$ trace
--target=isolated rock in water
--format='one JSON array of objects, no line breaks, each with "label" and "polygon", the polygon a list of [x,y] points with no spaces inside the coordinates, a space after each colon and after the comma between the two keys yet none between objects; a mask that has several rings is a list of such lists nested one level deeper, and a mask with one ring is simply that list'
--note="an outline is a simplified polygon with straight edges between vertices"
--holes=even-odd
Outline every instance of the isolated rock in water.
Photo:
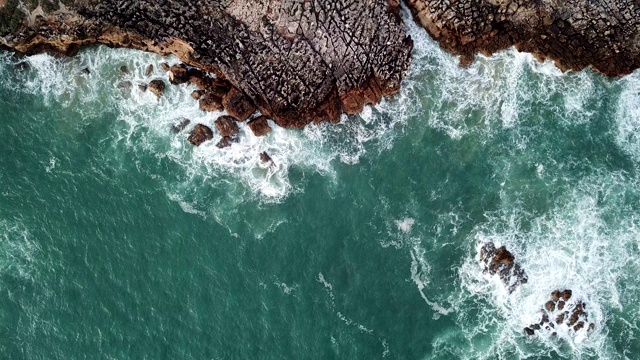
[{"label": "isolated rock in water", "polygon": [[163,95],[166,85],[164,81],[160,79],[155,79],[157,80],[152,80],[148,85],[148,90],[155,94],[156,96],[160,97]]},{"label": "isolated rock in water", "polygon": [[[586,311],[586,304],[582,301],[571,297],[572,292],[569,288],[561,292],[558,290],[552,292],[550,299],[540,311],[542,315],[541,323],[528,326],[524,330],[527,335],[534,335],[534,332],[541,329],[555,334],[559,329],[564,329],[570,333],[575,333],[585,328],[588,323],[587,331],[591,331],[595,330],[595,323],[589,323],[589,317]],[[562,294],[568,295],[567,299],[563,300]],[[550,322],[549,319],[554,319],[554,322]]]},{"label": "isolated rock in water", "polygon": [[120,67],[120,72],[124,74],[128,74],[129,72],[128,66],[124,65]]},{"label": "isolated rock in water", "polygon": [[163,62],[159,64],[161,65],[160,66],[163,71],[165,71],[165,72],[170,70],[170,66],[167,63]]},{"label": "isolated rock in water", "polygon": [[153,74],[154,70],[154,66],[151,64],[150,64],[146,67],[145,74],[147,76],[151,76]]},{"label": "isolated rock in water", "polygon": [[199,100],[199,106],[200,110],[208,112],[219,111],[223,110],[222,99],[219,97],[211,93],[205,93],[203,97]]},{"label": "isolated rock in water", "polygon": [[86,67],[82,69],[81,72],[84,75],[90,75],[91,71],[90,72],[89,68]]},{"label": "isolated rock in water", "polygon": [[524,271],[515,261],[515,257],[503,246],[497,249],[492,242],[485,243],[480,250],[480,260],[484,267],[483,272],[492,275],[498,275],[499,277],[510,293],[514,291],[519,285],[527,283],[528,279]]},{"label": "isolated rock in water", "polygon": [[272,131],[272,130],[268,123],[268,119],[265,115],[261,115],[249,121],[247,125],[251,129],[255,136],[264,136]]},{"label": "isolated rock in water", "polygon": [[169,80],[171,84],[176,85],[177,85],[185,83],[189,81],[189,74],[187,68],[184,66],[179,65],[175,66],[172,66],[169,71]]},{"label": "isolated rock in water", "polygon": [[215,122],[216,128],[220,134],[224,137],[233,137],[237,135],[239,131],[238,126],[233,117],[227,116],[220,116]]},{"label": "isolated rock in water", "polygon": [[178,133],[185,129],[191,122],[189,119],[185,118],[183,118],[179,123],[175,124],[172,126],[172,130],[174,133]]},{"label": "isolated rock in water", "polygon": [[244,121],[248,119],[256,110],[256,108],[248,97],[241,91],[236,88],[232,88],[224,97],[222,103],[227,112],[234,118],[239,121]]},{"label": "isolated rock in water", "polygon": [[146,84],[138,84],[138,89],[142,92],[146,92],[146,91],[148,87],[148,85]]},{"label": "isolated rock in water", "polygon": [[261,162],[264,163],[268,163],[272,162],[272,158],[270,157],[266,151],[259,154]]},{"label": "isolated rock in water", "polygon": [[210,128],[206,126],[201,124],[197,124],[189,135],[188,140],[191,143],[196,146],[198,146],[204,142],[213,138],[213,132]]}]

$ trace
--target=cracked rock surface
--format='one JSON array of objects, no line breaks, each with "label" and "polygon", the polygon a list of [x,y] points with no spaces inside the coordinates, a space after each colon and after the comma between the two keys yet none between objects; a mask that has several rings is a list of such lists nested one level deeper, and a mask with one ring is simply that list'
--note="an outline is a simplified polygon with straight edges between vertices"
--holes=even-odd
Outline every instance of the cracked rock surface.
[{"label": "cracked rock surface", "polygon": [[478,52],[488,54],[513,46],[519,50],[532,53],[539,59],[551,59],[562,70],[579,70],[591,65],[595,70],[610,76],[616,76],[628,74],[640,66],[640,2],[636,0],[603,0],[599,1],[579,0],[406,0],[416,19],[445,50],[462,56],[461,63],[468,64]]},{"label": "cracked rock surface", "polygon": [[[217,74],[248,96],[261,112],[284,127],[301,127],[309,123],[325,120],[338,121],[342,113],[357,113],[368,103],[375,104],[384,96],[396,93],[409,67],[412,42],[406,35],[396,0],[223,0],[206,2],[186,0],[69,0],[63,5],[56,5],[43,13],[41,5],[31,11],[32,17],[0,35],[5,35],[0,42],[4,47],[30,53],[51,49],[72,55],[82,45],[101,43],[111,46],[130,47],[165,54],[176,54],[186,63]],[[0,15],[23,11],[9,5],[18,0],[6,0]]]}]

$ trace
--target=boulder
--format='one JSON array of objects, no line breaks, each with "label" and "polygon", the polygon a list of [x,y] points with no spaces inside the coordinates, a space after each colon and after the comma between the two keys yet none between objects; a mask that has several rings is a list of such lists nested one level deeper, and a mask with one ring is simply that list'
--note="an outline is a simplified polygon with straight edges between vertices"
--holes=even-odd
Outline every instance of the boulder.
[{"label": "boulder", "polygon": [[176,65],[178,66],[174,66],[170,67],[169,74],[169,80],[171,84],[176,85],[182,84],[188,82],[189,78],[188,71],[186,67],[182,65]]},{"label": "boulder", "polygon": [[484,267],[483,272],[492,275],[497,275],[506,287],[509,293],[513,292],[517,287],[528,282],[528,278],[524,271],[515,261],[515,257],[503,246],[497,249],[492,242],[485,243],[480,250],[480,260]]},{"label": "boulder", "polygon": [[160,97],[162,96],[166,86],[164,81],[160,79],[156,79],[151,81],[148,85],[148,90],[155,94],[156,96]]},{"label": "boulder", "polygon": [[207,92],[199,101],[199,108],[203,111],[210,112],[215,111],[219,111],[223,110],[222,99],[214,94]]},{"label": "boulder", "polygon": [[123,74],[128,74],[129,72],[128,66],[124,65],[120,67],[120,72]]},{"label": "boulder", "polygon": [[255,106],[249,97],[248,97],[240,90],[236,88],[232,88],[224,97],[222,103],[227,112],[234,118],[239,121],[244,121],[248,119],[256,110]]},{"label": "boulder", "polygon": [[259,154],[261,162],[263,163],[267,163],[272,162],[272,158],[270,157],[266,151]]},{"label": "boulder", "polygon": [[237,135],[239,131],[238,125],[237,124],[232,117],[228,116],[220,116],[215,122],[216,128],[223,137],[233,137]]},{"label": "boulder", "polygon": [[146,91],[148,87],[148,85],[146,84],[138,84],[138,89],[142,92],[146,92]]},{"label": "boulder", "polygon": [[248,122],[248,127],[251,129],[255,136],[264,136],[272,131],[272,130],[268,123],[266,116],[262,115]]},{"label": "boulder", "polygon": [[163,71],[168,71],[170,70],[170,66],[165,62],[161,62],[163,63],[160,63],[160,67],[161,67]]},{"label": "boulder", "polygon": [[233,140],[231,137],[223,137],[216,145],[217,147],[221,149],[224,148],[232,146]]},{"label": "boulder", "polygon": [[204,142],[213,138],[213,131],[208,127],[201,124],[197,124],[191,132],[187,140],[192,144],[196,146],[200,145]]},{"label": "boulder", "polygon": [[154,70],[154,66],[151,64],[150,64],[146,67],[145,74],[146,76],[150,76],[152,75]]},{"label": "boulder", "polygon": [[88,67],[86,67],[82,69],[81,72],[82,74],[86,76],[86,75],[90,75],[91,72]]}]

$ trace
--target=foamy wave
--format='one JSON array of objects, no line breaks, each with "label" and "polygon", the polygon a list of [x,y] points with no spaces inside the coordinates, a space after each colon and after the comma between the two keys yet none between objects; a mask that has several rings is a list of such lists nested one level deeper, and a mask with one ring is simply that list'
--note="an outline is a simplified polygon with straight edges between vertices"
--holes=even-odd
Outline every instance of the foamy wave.
[{"label": "foamy wave", "polygon": [[619,81],[622,87],[622,91],[618,99],[615,118],[617,127],[615,135],[616,144],[636,161],[640,161],[640,70]]},{"label": "foamy wave", "polygon": [[0,274],[23,279],[32,279],[32,265],[39,250],[37,244],[32,241],[30,233],[22,224],[5,220],[0,220]]},{"label": "foamy wave", "polygon": [[[478,265],[477,252],[472,252],[460,271],[463,287],[470,297],[462,301],[475,301],[481,312],[479,316],[489,327],[492,339],[489,354],[519,353],[520,357],[539,356],[551,351],[577,358],[588,356],[603,358],[617,357],[612,340],[607,338],[608,326],[606,308],[630,313],[632,319],[640,316],[636,306],[637,285],[627,277],[631,274],[637,274],[640,269],[638,242],[640,238],[640,217],[637,206],[639,184],[618,173],[611,175],[602,174],[582,181],[566,199],[560,199],[557,208],[548,215],[533,219],[529,230],[521,228],[527,215],[517,210],[488,216],[488,222],[475,231],[474,242],[479,246],[489,241],[506,246],[514,255],[529,277],[529,281],[510,296],[497,279],[487,279]],[[523,328],[540,321],[540,311],[554,289],[573,289],[574,297],[586,303],[590,321],[595,322],[596,330],[589,334],[585,329],[575,332],[563,326],[556,327],[557,338],[543,332],[539,333],[531,340],[526,339]],[[461,317],[459,322],[470,339],[488,330],[468,327]]]}]

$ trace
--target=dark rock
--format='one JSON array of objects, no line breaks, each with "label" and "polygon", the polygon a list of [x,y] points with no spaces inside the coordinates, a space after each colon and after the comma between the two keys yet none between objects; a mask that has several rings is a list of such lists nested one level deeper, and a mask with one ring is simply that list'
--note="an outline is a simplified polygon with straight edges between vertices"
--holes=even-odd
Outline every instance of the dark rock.
[{"label": "dark rock", "polygon": [[124,74],[128,74],[129,72],[129,70],[127,66],[124,65],[120,67],[120,72]]},{"label": "dark rock", "polygon": [[595,330],[595,325],[594,323],[590,323],[588,327],[588,331],[590,332],[594,330]]},{"label": "dark rock", "polygon": [[228,116],[220,116],[215,122],[215,126],[219,133],[224,137],[232,137],[237,135],[239,131],[238,125],[237,124],[232,117]]},{"label": "dark rock", "polygon": [[189,135],[188,140],[191,143],[196,146],[200,145],[204,142],[213,138],[213,133],[210,128],[206,126],[201,124],[197,124]]},{"label": "dark rock", "polygon": [[244,121],[248,119],[256,110],[256,108],[253,104],[251,100],[241,91],[233,87],[224,97],[222,103],[227,112],[234,118],[239,121]]},{"label": "dark rock", "polygon": [[199,101],[199,106],[200,110],[208,112],[217,111],[223,110],[222,99],[218,97],[211,93],[205,93],[203,97]]},{"label": "dark rock", "polygon": [[151,64],[150,64],[146,67],[145,74],[147,76],[151,76],[153,74],[154,70],[154,66]]},{"label": "dark rock", "polygon": [[169,80],[171,84],[176,85],[182,84],[188,82],[189,80],[188,70],[183,66],[172,66],[169,71]]},{"label": "dark rock", "polygon": [[167,63],[163,62],[159,64],[161,65],[160,66],[163,71],[167,72],[170,70],[170,66]]},{"label": "dark rock", "polygon": [[568,314],[566,313],[562,313],[557,316],[555,322],[560,325],[561,324],[564,322],[565,316]]},{"label": "dark rock", "polygon": [[248,126],[257,137],[264,136],[271,132],[272,130],[268,123],[266,116],[262,115],[248,122]]},{"label": "dark rock", "polygon": [[562,299],[566,302],[567,301],[571,298],[572,294],[572,291],[568,289],[565,289],[561,294]]},{"label": "dark rock", "polygon": [[545,309],[546,307],[547,311],[552,312],[555,310],[555,303],[553,301],[548,301],[545,305]]},{"label": "dark rock", "polygon": [[526,335],[531,336],[535,335],[535,331],[532,329],[528,327],[524,328],[524,333],[525,331]]},{"label": "dark rock", "polygon": [[565,306],[565,302],[563,301],[559,301],[557,305],[557,309],[559,310],[563,310]]},{"label": "dark rock", "polygon": [[560,297],[560,291],[556,290],[552,292],[552,301],[557,302],[558,302],[558,301]]},{"label": "dark rock", "polygon": [[180,122],[175,124],[172,126],[172,130],[174,133],[178,133],[185,129],[191,122],[190,120],[186,118],[182,118]]},{"label": "dark rock", "polygon": [[270,157],[266,151],[259,154],[261,162],[263,163],[267,163],[272,162],[272,158]]},{"label": "dark rock", "polygon": [[581,321],[577,323],[573,328],[574,331],[578,331],[583,328],[584,328],[585,324],[585,323]]},{"label": "dark rock", "polygon": [[160,97],[162,96],[166,86],[164,81],[160,79],[155,79],[157,80],[152,80],[148,85],[148,90],[155,94],[156,96]]},{"label": "dark rock", "polygon": [[205,91],[200,90],[196,90],[191,93],[191,97],[195,100],[198,100],[203,96],[204,92]]},{"label": "dark rock", "polygon": [[146,84],[138,84],[138,89],[142,92],[146,92],[148,87],[148,85]]},{"label": "dark rock", "polygon": [[88,67],[86,67],[82,69],[81,72],[84,75],[90,75],[91,72]]},{"label": "dark rock", "polygon": [[510,293],[514,291],[520,285],[527,283],[528,279],[524,271],[515,261],[515,257],[503,246],[497,249],[493,243],[489,242],[482,246],[480,253],[480,259],[484,266],[483,272],[492,275],[496,275],[497,274]]},{"label": "dark rock", "polygon": [[224,148],[229,147],[232,145],[233,141],[231,137],[223,137],[216,145],[217,147],[221,149]]}]

